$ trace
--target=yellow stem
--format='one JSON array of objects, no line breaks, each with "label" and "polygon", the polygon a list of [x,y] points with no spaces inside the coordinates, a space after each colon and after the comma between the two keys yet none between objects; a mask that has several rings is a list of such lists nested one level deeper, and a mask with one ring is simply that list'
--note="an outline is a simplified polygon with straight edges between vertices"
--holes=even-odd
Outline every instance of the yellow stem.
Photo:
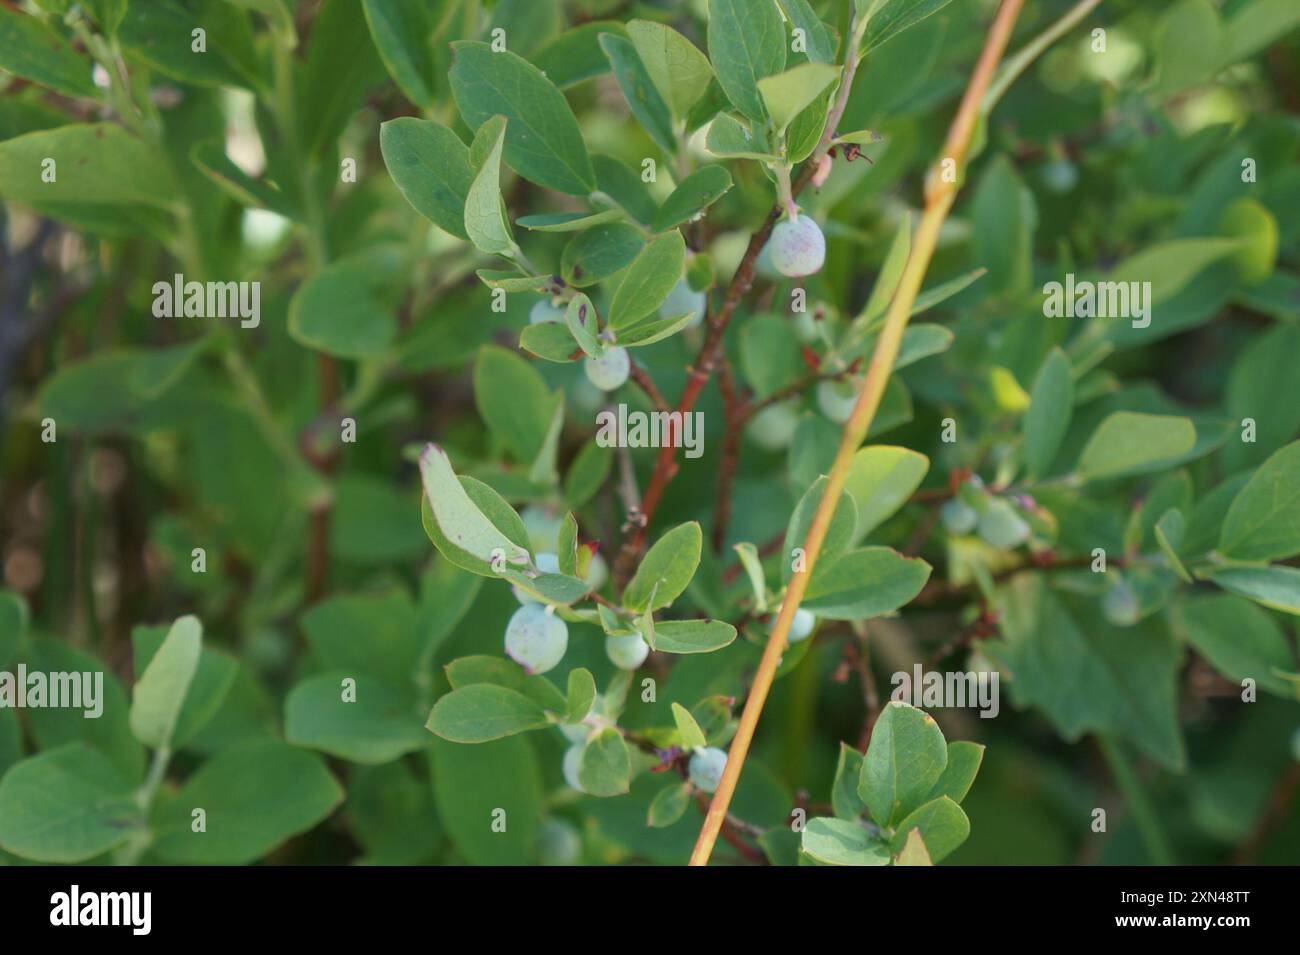
[{"label": "yellow stem", "polygon": [[952,124],[939,162],[930,171],[925,184],[925,206],[897,289],[892,300],[852,414],[844,428],[842,440],[804,544],[805,568],[792,577],[782,608],[768,640],[732,742],[723,776],[712,800],[690,860],[692,866],[706,865],[726,815],[787,639],[792,620],[802,600],[856,451],[861,447],[875,415],[898,353],[901,339],[935,247],[940,228],[954,200],[969,144],[979,117],[981,103],[1007,45],[1024,0],[1003,0],[989,31],[986,41]]}]

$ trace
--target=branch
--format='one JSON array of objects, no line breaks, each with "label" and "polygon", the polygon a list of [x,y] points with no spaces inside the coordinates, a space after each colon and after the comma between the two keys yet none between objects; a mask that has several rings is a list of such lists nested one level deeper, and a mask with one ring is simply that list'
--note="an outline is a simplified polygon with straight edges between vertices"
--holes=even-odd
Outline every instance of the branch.
[{"label": "branch", "polygon": [[[910,313],[937,243],[939,231],[955,199],[958,183],[946,181],[941,172],[942,159],[950,159],[960,178],[983,98],[1008,42],[1024,0],[1002,0],[950,130],[939,160],[931,169],[925,183],[925,207],[916,231],[912,248],[887,314],[852,414],[844,427],[843,438],[805,542],[806,568],[793,576],[783,606],[769,637],[735,735],[719,787],[715,793],[690,860],[692,866],[706,866],[724,820],[784,648],[793,618],[802,600],[848,474],[852,458],[865,439],[891,373]],[[850,48],[848,62],[854,63],[857,51]]]}]

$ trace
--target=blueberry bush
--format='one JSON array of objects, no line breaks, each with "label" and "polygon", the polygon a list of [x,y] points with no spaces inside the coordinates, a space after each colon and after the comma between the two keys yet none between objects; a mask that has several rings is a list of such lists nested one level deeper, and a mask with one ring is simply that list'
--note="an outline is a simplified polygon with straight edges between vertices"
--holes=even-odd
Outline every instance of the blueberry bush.
[{"label": "blueberry bush", "polygon": [[5,0],[0,3],[0,546],[0,862],[189,864],[799,864],[1295,862],[1300,845],[1300,374],[1300,4],[1282,0]]}]

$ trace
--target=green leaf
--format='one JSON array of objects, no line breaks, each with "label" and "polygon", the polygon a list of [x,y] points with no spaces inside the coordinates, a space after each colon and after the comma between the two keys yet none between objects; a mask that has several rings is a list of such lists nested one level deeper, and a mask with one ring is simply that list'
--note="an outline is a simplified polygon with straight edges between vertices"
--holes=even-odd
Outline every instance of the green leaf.
[{"label": "green leaf", "polygon": [[631,41],[621,36],[606,34],[600,37],[600,46],[609,60],[612,72],[633,115],[659,147],[669,153],[676,152],[677,145],[670,108],[660,95]]},{"label": "green leaf", "polygon": [[778,134],[783,133],[796,116],[823,94],[840,75],[839,68],[826,63],[807,62],[795,66],[779,74],[760,79],[757,85],[769,115]]},{"label": "green leaf", "polygon": [[[368,93],[388,82],[384,65],[370,40],[362,6],[354,0],[325,0],[311,24],[305,60],[295,67],[296,109],[303,148],[312,156],[319,156],[334,148],[349,121],[362,105]],[[132,4],[132,10],[142,5]]]},{"label": "green leaf", "polygon": [[641,231],[627,223],[609,223],[594,227],[577,235],[566,245],[561,258],[561,273],[567,283],[580,288],[591,286],[615,274],[630,264],[642,249],[644,241]]},{"label": "green leaf", "polygon": [[399,261],[394,250],[380,247],[330,264],[313,275],[297,289],[290,303],[288,321],[289,335],[302,344],[336,357],[360,359],[381,356],[397,336],[397,320],[388,298],[391,293],[390,281],[397,273]]},{"label": "green leaf", "polygon": [[344,809],[354,835],[367,852],[356,861],[356,865],[411,865],[427,863],[434,859],[443,837],[433,801],[433,792],[426,779],[416,775],[405,760],[379,766],[359,768],[350,775],[347,802]]},{"label": "green leaf", "polygon": [[669,605],[684,591],[694,575],[700,560],[702,545],[702,532],[698,522],[687,522],[676,527],[666,533],[649,549],[623,593],[622,600],[624,606],[638,613],[647,610],[657,610]]},{"label": "green leaf", "polygon": [[437,74],[431,40],[437,26],[434,6],[405,0],[363,0],[363,8],[372,39],[387,70],[407,98],[417,106],[427,110],[435,106]]},{"label": "green leaf", "polygon": [[620,795],[628,792],[630,783],[631,761],[627,745],[618,729],[608,725],[588,739],[582,750],[578,771],[578,778],[585,792],[593,796],[603,797]]},{"label": "green leaf", "polygon": [[913,828],[907,832],[902,848],[894,858],[894,866],[931,866],[933,863],[926,848],[919,829]]},{"label": "green leaf", "polygon": [[942,796],[926,803],[911,813],[899,823],[891,844],[891,852],[902,853],[910,832],[919,831],[931,862],[939,862],[964,842],[969,835],[970,825],[966,815],[956,802],[946,796]]},{"label": "green leaf", "polygon": [[451,130],[435,122],[411,117],[402,117],[380,124],[380,146],[384,161],[393,180],[405,199],[415,210],[447,232],[459,238],[469,240],[464,223],[466,200],[475,175],[469,161],[469,149]]},{"label": "green leaf", "polygon": [[519,344],[521,348],[545,360],[557,363],[568,363],[574,361],[574,353],[579,351],[579,345],[566,325],[556,322],[546,322],[537,324],[531,324],[521,331]]},{"label": "green leaf", "polygon": [[1185,521],[1181,511],[1175,508],[1169,508],[1156,522],[1153,533],[1159,548],[1173,571],[1186,583],[1193,584],[1193,579],[1179,556],[1178,551],[1185,533]]},{"label": "green leaf", "polygon": [[544,709],[557,713],[567,712],[568,700],[545,676],[528,675],[513,661],[494,656],[474,655],[457,659],[448,664],[445,669],[450,683],[455,690],[478,684],[491,684],[513,690],[531,699]]},{"label": "green leaf", "polygon": [[[803,548],[815,515],[828,486],[828,478],[822,476],[803,494],[788,522],[782,550],[785,559],[781,560],[781,580],[787,583],[793,575],[793,561],[788,558],[796,548]],[[818,559],[818,568],[831,563],[853,544],[857,525],[857,515],[854,497],[842,491],[824,536],[821,550]]]},{"label": "green leaf", "polygon": [[[239,665],[236,660],[227,654],[203,646],[192,680],[184,694],[184,698],[171,735],[171,749],[179,749],[192,739],[216,714],[235,680]],[[137,687],[141,678],[166,642],[172,628],[138,626],[131,631]]]},{"label": "green leaf", "polygon": [[154,749],[169,749],[183,704],[198,667],[201,650],[202,626],[194,616],[182,616],[175,621],[163,643],[134,687],[130,715],[130,726],[137,739]]},{"label": "green leaf", "polygon": [[680,739],[680,744],[683,749],[690,750],[703,747],[707,744],[705,735],[689,711],[676,702],[672,702],[671,707],[674,720]]},{"label": "green leaf", "polygon": [[620,209],[608,209],[598,212],[549,213],[525,216],[516,219],[516,223],[532,231],[547,232],[576,232],[609,222],[621,221],[625,216]]},{"label": "green leaf", "polygon": [[1047,472],[1066,433],[1073,410],[1074,390],[1070,361],[1059,348],[1053,348],[1041,367],[1032,387],[1030,405],[1023,422],[1024,457],[1030,478],[1042,477]]},{"label": "green leaf", "polygon": [[552,394],[538,370],[515,352],[495,345],[486,345],[480,349],[474,368],[473,383],[476,406],[491,431],[501,439],[517,462],[523,464],[532,462],[542,449],[556,409],[563,396],[558,393]]},{"label": "green leaf", "polygon": [[709,0],[709,19],[707,33],[707,50],[720,85],[737,109],[751,120],[762,121],[766,116],[758,85],[759,80],[779,73],[785,68],[787,35],[779,12],[772,0]]},{"label": "green leaf", "polygon": [[685,244],[680,232],[673,230],[652,240],[640,252],[630,266],[613,297],[608,318],[610,326],[616,331],[630,326],[656,310],[682,276],[685,258]]},{"label": "green leaf", "polygon": [[528,562],[529,554],[525,545],[527,534],[520,523],[507,534],[501,525],[508,522],[502,517],[489,519],[470,495],[469,488],[476,485],[489,491],[488,498],[495,498],[517,523],[518,518],[504,501],[479,482],[457,478],[444,451],[435,445],[426,445],[420,459],[422,481],[431,519],[426,525],[426,530],[436,530],[441,539],[434,538],[440,550],[452,563],[483,576],[497,576],[491,567],[494,557],[499,557],[509,564],[522,564]]},{"label": "green leaf", "polygon": [[284,194],[274,182],[254,179],[246,174],[226,156],[224,144],[218,140],[208,140],[195,145],[190,154],[191,161],[210,179],[243,206],[267,209],[289,218],[298,218],[300,214],[290,197]]},{"label": "green leaf", "polygon": [[11,659],[28,627],[29,615],[26,603],[18,594],[0,589],[0,667],[5,666]]},{"label": "green leaf", "polygon": [[482,150],[483,156],[465,200],[465,231],[476,247],[490,254],[507,255],[515,248],[500,187],[500,163],[506,128],[506,119],[501,116],[495,116],[480,127],[470,150],[471,165],[475,164],[474,159]]},{"label": "green leaf", "polygon": [[677,123],[685,120],[691,108],[707,88],[714,75],[708,60],[691,42],[671,27],[650,21],[633,19],[627,23],[627,33],[647,73]]},{"label": "green leaf", "polygon": [[[169,76],[186,83],[208,86],[240,86],[255,89],[266,87],[259,69],[252,33],[246,12],[231,5],[204,0],[183,4],[174,0],[157,0],[147,3],[130,3],[118,30],[118,39],[132,57]],[[192,31],[199,22],[205,31],[206,52],[194,53]]]},{"label": "green leaf", "polygon": [[763,569],[757,549],[753,543],[743,542],[733,546],[751,585],[754,598],[754,609],[756,613],[763,614],[767,612],[767,591]]},{"label": "green leaf", "polygon": [[[864,55],[899,33],[911,27],[947,6],[953,0],[872,0],[873,9],[859,54]],[[855,0],[860,12],[869,0]]]},{"label": "green leaf", "polygon": [[889,864],[890,857],[887,845],[872,834],[860,823],[846,820],[826,817],[816,817],[809,820],[802,834],[801,841],[802,850],[817,861],[828,865],[847,866],[881,866]]},{"label": "green leaf", "polygon": [[1173,239],[1153,245],[1120,262],[1109,275],[1110,280],[1117,282],[1151,282],[1151,290],[1147,304],[1156,304],[1170,299],[1184,288],[1205,268],[1237,250],[1242,243],[1240,239],[1208,238]]},{"label": "green leaf", "polygon": [[1300,354],[1300,326],[1280,323],[1247,342],[1234,361],[1226,382],[1225,401],[1229,416],[1236,422],[1250,417],[1256,424],[1255,443],[1233,442],[1224,449],[1229,468],[1258,463],[1274,450],[1281,447],[1300,430],[1300,377],[1294,373],[1293,355]]},{"label": "green leaf", "polygon": [[1300,615],[1300,569],[1278,565],[1261,567],[1226,567],[1212,571],[1207,575],[1210,580],[1225,589],[1246,597],[1268,608],[1295,615]]},{"label": "green leaf", "polygon": [[462,41],[453,43],[454,60],[450,75],[451,88],[457,105],[466,122],[474,130],[498,113],[508,120],[504,151],[505,159],[521,176],[542,186],[573,195],[588,195],[595,187],[595,175],[578,124],[562,93],[535,67],[509,51],[494,53],[486,42]]},{"label": "green leaf", "polygon": [[931,716],[905,703],[895,701],[887,704],[875,724],[863,764],[857,792],[877,825],[891,828],[924,802],[942,775],[947,763],[947,749],[943,734]]},{"label": "green leaf", "polygon": [[550,726],[546,712],[533,700],[514,690],[483,682],[456,689],[440,698],[433,708],[426,727],[436,735],[451,742],[480,743]]},{"label": "green leaf", "polygon": [[1081,478],[1088,480],[1108,479],[1153,471],[1161,468],[1190,451],[1196,443],[1196,430],[1191,420],[1185,417],[1117,411],[1105,418],[1089,439],[1080,456],[1076,469]]},{"label": "green leaf", "polygon": [[983,745],[967,741],[947,742],[947,762],[943,772],[926,798],[927,802],[941,796],[946,797],[959,804],[963,801],[972,786],[981,765],[985,749]]},{"label": "green leaf", "polygon": [[922,559],[906,557],[887,547],[868,547],[847,552],[828,562],[818,562],[808,586],[802,606],[822,617],[843,620],[862,620],[892,612],[908,603],[919,593],[929,576],[932,567]]},{"label": "green leaf", "polygon": [[756,315],[740,327],[740,367],[746,382],[758,398],[764,398],[797,381],[808,370],[802,359],[799,339],[792,322],[778,315]]},{"label": "green leaf", "polygon": [[1016,677],[1009,684],[1013,701],[1020,707],[1033,706],[1041,711],[1067,741],[1074,742],[1089,732],[1113,732],[1124,735],[1169,769],[1181,769],[1186,757],[1176,717],[1176,679],[1182,662],[1179,648],[1160,621],[1152,617],[1126,629],[1109,625],[1095,609],[1052,592],[1040,575],[1024,573],[1011,578],[1001,589],[997,605],[1002,617],[1002,639],[989,641],[983,645],[990,658]]},{"label": "green leaf", "polygon": [[638,321],[629,328],[622,329],[618,337],[618,344],[626,348],[646,346],[670,337],[690,324],[694,319],[694,315],[688,312],[682,315],[665,318],[652,318]]},{"label": "green leaf", "polygon": [[867,808],[858,793],[858,785],[862,770],[863,756],[857,750],[841,741],[831,795],[832,805],[836,817],[846,820],[856,820]]},{"label": "green leaf", "polygon": [[1287,445],[1274,453],[1260,466],[1233,500],[1222,526],[1218,549],[1225,556],[1240,560],[1268,560],[1285,558],[1300,553],[1300,440]]},{"label": "green leaf", "polygon": [[1028,292],[1032,283],[1032,247],[1037,218],[1035,204],[1031,193],[1010,161],[1000,153],[987,167],[975,191],[972,209],[972,249],[976,265],[987,268],[988,274],[985,284],[993,294],[1021,295]]},{"label": "green leaf", "polygon": [[1192,595],[1175,603],[1173,616],[1175,629],[1224,676],[1238,682],[1250,678],[1262,688],[1288,699],[1297,699],[1297,685],[1278,675],[1293,672],[1295,665],[1284,631],[1267,612],[1246,600],[1227,594]]},{"label": "green leaf", "polygon": [[610,156],[598,154],[592,157],[599,191],[628,213],[631,217],[644,224],[650,224],[657,210],[657,203],[638,173],[631,170],[622,162]]},{"label": "green leaf", "polygon": [[[543,787],[537,759],[527,739],[516,737],[476,746],[462,745],[435,740],[433,747],[432,776],[437,813],[458,853],[474,865],[524,865],[534,861],[535,845],[543,811]],[[505,831],[497,831],[497,821],[505,823]]]},{"label": "green leaf", "polygon": [[[286,840],[319,824],[343,801],[344,792],[319,757],[275,739],[225,750],[203,764],[159,810],[150,826],[156,837],[151,850],[168,862],[208,865],[241,865],[265,856]],[[202,807],[206,814],[206,832],[192,832],[192,809]]]},{"label": "green leaf", "polygon": [[570,300],[565,312],[565,324],[572,336],[584,353],[590,357],[597,358],[603,355],[605,350],[598,336],[599,332],[598,316],[594,305],[584,293],[578,293]]},{"label": "green leaf", "polygon": [[807,0],[777,0],[778,5],[793,28],[803,29],[808,58],[812,61],[819,63],[832,63],[835,58],[837,42],[832,32],[818,17]]},{"label": "green leaf", "polygon": [[719,114],[710,125],[706,138],[706,149],[714,155],[723,158],[745,158],[763,160],[774,160],[778,158],[773,153],[763,134],[761,126],[756,122],[752,130],[728,114]]},{"label": "green leaf", "polygon": [[0,848],[29,860],[53,863],[73,863],[85,861],[123,844],[141,831],[144,823],[130,787],[101,752],[83,743],[72,743],[49,750],[15,764],[0,780]]},{"label": "green leaf", "polygon": [[[309,677],[293,687],[285,701],[285,739],[296,746],[319,750],[333,756],[363,764],[383,764],[425,747],[428,738],[410,694],[402,692],[383,681],[360,673],[336,670]],[[344,682],[347,678],[356,681],[345,698]]]},{"label": "green leaf", "polygon": [[569,672],[565,716],[565,723],[577,723],[584,719],[591,710],[597,694],[595,681],[591,673],[586,668],[577,667]]},{"label": "green leaf", "polygon": [[621,22],[607,20],[598,20],[585,23],[568,30],[551,39],[531,56],[532,62],[555,84],[562,89],[609,72],[609,64],[599,43],[599,36],[604,32],[624,37],[627,31]]},{"label": "green leaf", "polygon": [[666,621],[655,623],[651,645],[656,651],[679,654],[690,654],[711,652],[730,645],[736,639],[737,629],[724,621],[692,619],[694,620]]},{"label": "green leaf", "polygon": [[[165,207],[175,195],[173,181],[159,154],[118,125],[105,123],[69,125],[30,133],[0,143],[0,193],[6,200],[30,203],[37,207],[97,207],[138,204]],[[46,182],[42,180],[43,161],[48,158],[55,160],[55,181]]]},{"label": "green leaf", "polygon": [[681,819],[690,803],[690,786],[686,783],[674,783],[664,788],[655,796],[650,805],[647,816],[647,825],[653,828],[667,828]]},{"label": "green leaf", "polygon": [[907,448],[884,445],[874,445],[857,450],[852,460],[845,485],[845,492],[850,495],[856,504],[857,518],[853,541],[860,540],[899,510],[919,486],[928,470],[929,460],[925,455]]},{"label": "green leaf", "polygon": [[732,177],[725,167],[718,165],[708,165],[700,168],[686,177],[666,199],[654,218],[653,229],[657,232],[666,231],[692,219],[726,193],[732,187]]},{"label": "green leaf", "polygon": [[70,96],[95,97],[97,92],[91,77],[91,64],[74,50],[62,37],[44,24],[37,17],[21,13],[6,7],[0,7],[0,68],[23,78]]},{"label": "green leaf", "polygon": [[583,445],[575,456],[564,479],[564,497],[571,507],[578,507],[590,500],[604,483],[612,465],[613,456],[610,449],[602,447],[592,439]]},{"label": "green leaf", "polygon": [[1214,6],[1207,0],[1179,0],[1165,11],[1156,33],[1155,56],[1159,71],[1158,90],[1167,93],[1193,86],[1212,77],[1224,63],[1229,53],[1229,38]]}]

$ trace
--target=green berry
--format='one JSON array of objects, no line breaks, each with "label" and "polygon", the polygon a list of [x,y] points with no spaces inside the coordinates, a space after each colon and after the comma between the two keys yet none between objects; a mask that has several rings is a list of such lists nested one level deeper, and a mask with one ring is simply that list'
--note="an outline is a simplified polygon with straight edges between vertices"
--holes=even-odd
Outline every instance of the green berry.
[{"label": "green berry", "polygon": [[600,358],[587,357],[584,366],[587,378],[595,387],[607,392],[619,388],[627,381],[630,371],[630,359],[626,349],[619,347],[608,347]]},{"label": "green berry", "polygon": [[644,662],[650,651],[650,647],[639,633],[620,636],[607,636],[605,642],[605,648],[608,658],[619,668],[625,670],[634,670]]},{"label": "green berry", "polygon": [[529,318],[530,324],[538,324],[552,322],[565,322],[565,309],[552,304],[549,299],[542,299],[534,303],[530,311]]},{"label": "green berry", "polygon": [[768,451],[780,451],[789,445],[797,428],[799,416],[792,403],[782,402],[764,408],[753,416],[745,431],[756,444]]},{"label": "green berry", "polygon": [[573,789],[579,792],[585,792],[579,778],[579,772],[584,745],[574,745],[565,752],[562,762],[562,774],[567,784]]},{"label": "green berry", "polygon": [[1009,549],[1019,546],[1029,537],[1030,528],[1009,503],[1004,500],[995,498],[989,504],[979,521],[979,534],[986,543],[993,547],[1001,549]]},{"label": "green berry", "polygon": [[953,498],[943,504],[940,510],[940,517],[949,533],[955,535],[962,535],[970,533],[979,523],[979,513],[966,502],[959,498]]},{"label": "green berry", "polygon": [[834,423],[843,424],[848,420],[856,403],[860,380],[855,378],[824,381],[819,384],[816,392],[818,405],[825,416]]},{"label": "green berry", "polygon": [[563,658],[567,649],[568,632],[566,623],[547,608],[535,603],[529,603],[520,607],[509,620],[505,636],[505,652],[531,674],[544,673],[555,667]]},{"label": "green berry", "polygon": [[578,864],[582,853],[582,840],[577,828],[569,821],[553,817],[542,824],[538,836],[539,859],[544,866],[566,866]]}]

